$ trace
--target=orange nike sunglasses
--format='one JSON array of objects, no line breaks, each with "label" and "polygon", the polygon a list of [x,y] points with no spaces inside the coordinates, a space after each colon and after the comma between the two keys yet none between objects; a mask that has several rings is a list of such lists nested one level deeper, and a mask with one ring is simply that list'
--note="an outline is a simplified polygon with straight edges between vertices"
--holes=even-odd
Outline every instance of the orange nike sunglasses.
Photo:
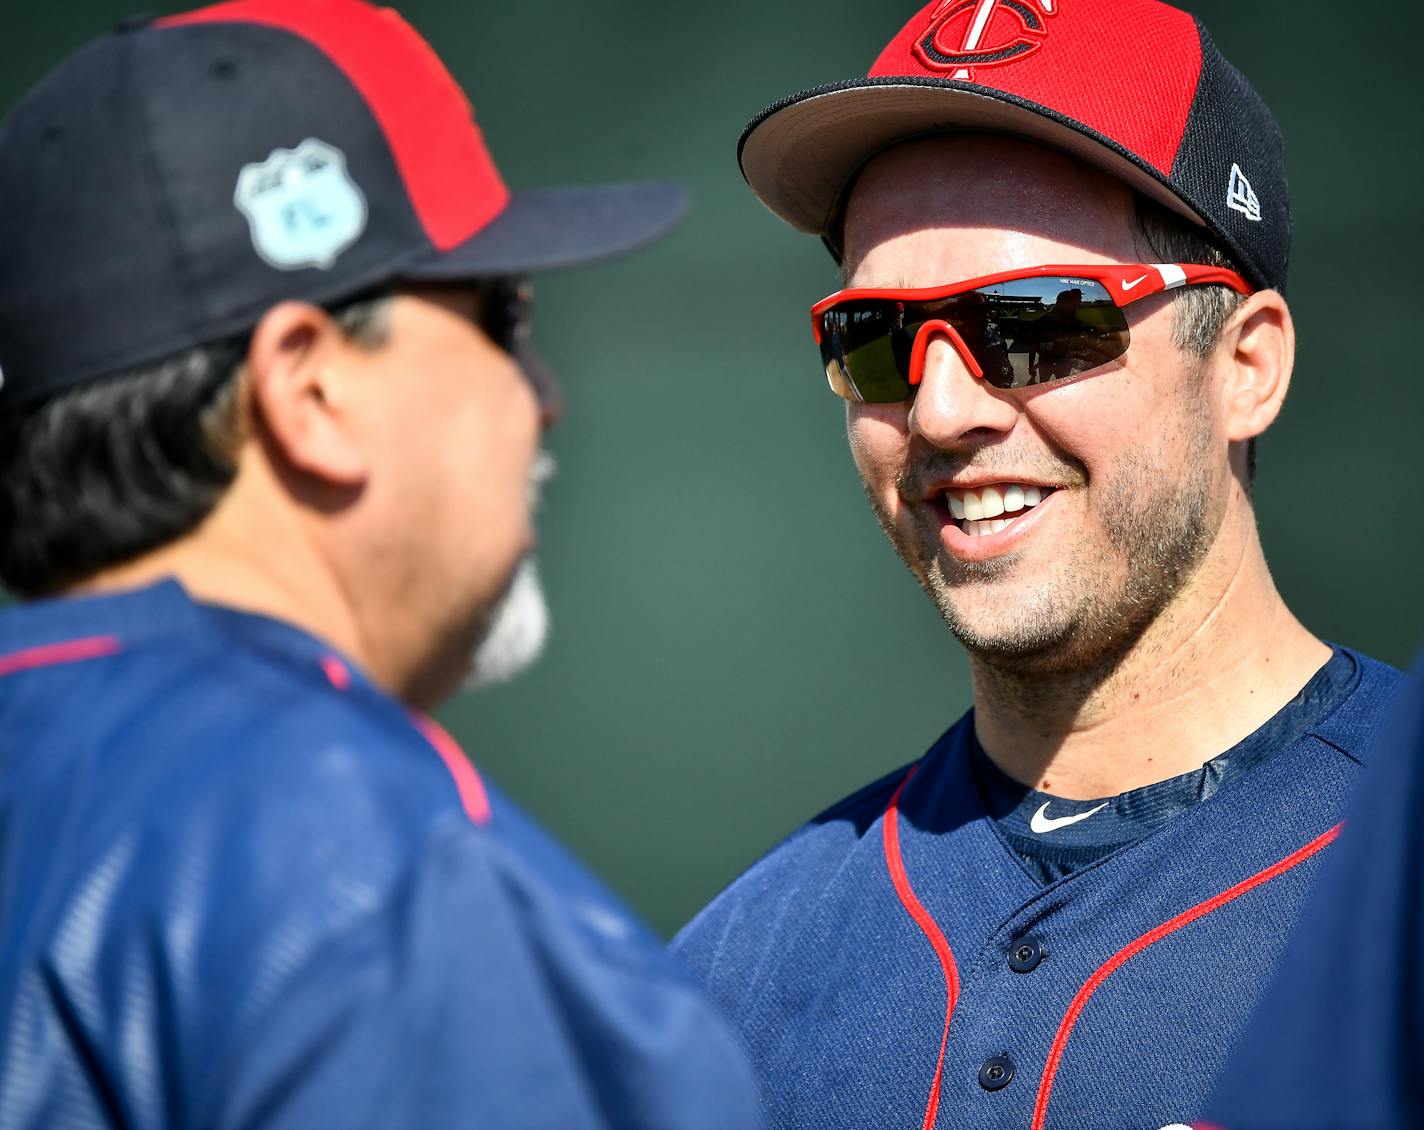
[{"label": "orange nike sunglasses", "polygon": [[831,389],[846,399],[868,403],[897,403],[911,398],[922,377],[928,343],[937,332],[949,340],[973,375],[1002,390],[1038,386],[1066,380],[1123,356],[1131,339],[1124,307],[1136,300],[1186,286],[1217,284],[1249,296],[1254,290],[1237,272],[1212,266],[1185,264],[1039,265],[938,287],[918,289],[849,288],[831,295],[812,306],[813,329]]}]

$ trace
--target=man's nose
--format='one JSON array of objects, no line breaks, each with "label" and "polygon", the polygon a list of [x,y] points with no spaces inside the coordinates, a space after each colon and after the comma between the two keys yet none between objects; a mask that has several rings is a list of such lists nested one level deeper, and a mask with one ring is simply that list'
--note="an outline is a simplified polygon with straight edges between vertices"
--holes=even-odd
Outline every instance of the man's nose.
[{"label": "man's nose", "polygon": [[945,322],[921,327],[912,355],[910,379],[918,388],[909,413],[909,427],[936,447],[949,448],[959,447],[970,434],[979,431],[1003,433],[1012,429],[1018,418],[1018,407],[1008,398],[997,393],[983,378],[983,370],[958,333]]}]

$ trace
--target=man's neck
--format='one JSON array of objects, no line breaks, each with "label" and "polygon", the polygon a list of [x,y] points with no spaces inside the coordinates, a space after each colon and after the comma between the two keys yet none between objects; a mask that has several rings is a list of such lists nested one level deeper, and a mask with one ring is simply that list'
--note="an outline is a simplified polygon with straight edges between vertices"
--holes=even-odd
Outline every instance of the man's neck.
[{"label": "man's neck", "polygon": [[335,572],[300,522],[287,511],[271,509],[245,514],[249,501],[236,490],[229,492],[215,512],[193,532],[151,552],[99,573],[74,588],[75,592],[108,592],[139,588],[170,578],[178,581],[193,599],[281,620],[307,632],[369,667],[358,625]]},{"label": "man's neck", "polygon": [[1233,548],[1210,555],[1191,581],[1127,650],[1090,668],[1063,674],[1024,673],[972,656],[977,736],[995,763],[1021,783],[1074,800],[1107,797],[1192,771],[1248,736],[1284,706],[1329,658],[1329,648],[1306,630],[1287,608],[1274,587],[1253,528]]}]

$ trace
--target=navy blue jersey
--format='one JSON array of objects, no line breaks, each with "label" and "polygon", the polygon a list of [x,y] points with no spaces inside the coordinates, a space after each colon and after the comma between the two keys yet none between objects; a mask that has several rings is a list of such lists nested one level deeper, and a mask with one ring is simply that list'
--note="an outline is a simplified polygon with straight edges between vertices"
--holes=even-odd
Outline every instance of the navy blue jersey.
[{"label": "navy blue jersey", "polygon": [[808,824],[749,870],[694,920],[674,943],[737,1024],[759,1072],[770,1125],[780,1128],[933,1127],[984,1130],[1156,1130],[1199,1114],[1213,1078],[1266,981],[1313,878],[1319,854],[1332,840],[1367,740],[1398,680],[1396,671],[1354,653],[1342,652],[1276,718],[1230,753],[1246,769],[1225,775],[1200,802],[1180,808],[1148,831],[1046,882],[1011,841],[976,787],[971,714],[950,730],[920,762],[864,789]]},{"label": "navy blue jersey", "polygon": [[1227,1130],[1388,1130],[1424,1126],[1424,1074],[1420,1071],[1424,1032],[1424,973],[1419,960],[1424,920],[1424,668],[1422,661],[1398,710],[1373,749],[1358,794],[1352,799],[1339,843],[1327,860],[1272,985],[1233,1053],[1209,1109],[1211,1120]]},{"label": "navy blue jersey", "polygon": [[435,723],[407,712],[314,638],[276,621],[193,602],[172,582],[127,595],[37,603],[0,612],[0,1125],[6,1129],[157,1128],[699,1127],[716,1130],[757,1124],[755,1085],[733,1037],[687,976],[614,898],[477,775]]}]

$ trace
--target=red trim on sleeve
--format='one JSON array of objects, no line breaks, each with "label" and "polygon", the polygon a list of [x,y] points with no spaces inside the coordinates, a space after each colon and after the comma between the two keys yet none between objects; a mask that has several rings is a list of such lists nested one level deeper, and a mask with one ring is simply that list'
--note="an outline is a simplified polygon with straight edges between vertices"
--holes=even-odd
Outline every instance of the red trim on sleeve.
[{"label": "red trim on sleeve", "polygon": [[402,177],[414,211],[434,246],[443,253],[469,239],[505,209],[510,197],[486,147],[467,99],[430,46],[393,10],[352,3],[290,3],[286,0],[230,0],[207,8],[155,21],[159,28],[228,22],[253,24],[285,31],[304,39],[323,52],[356,88],[382,130]]},{"label": "red trim on sleeve", "polygon": [[0,677],[28,670],[110,656],[121,650],[122,645],[119,638],[111,636],[85,638],[32,648],[0,656]]},{"label": "red trim on sleeve", "polygon": [[941,966],[946,986],[946,1007],[941,1043],[921,1130],[931,1130],[936,1120],[948,1033],[960,989],[956,963],[948,942],[938,925],[914,893],[901,857],[898,832],[898,806],[901,795],[916,771],[916,766],[911,768],[893,794],[883,817],[883,847],[886,866],[897,896],[908,914],[928,939]]},{"label": "red trim on sleeve", "polygon": [[458,744],[438,723],[428,716],[420,713],[411,713],[412,722],[440,756],[454,780],[464,809],[470,820],[479,825],[488,824],[492,815],[487,793],[477,772]]},{"label": "red trim on sleeve", "polygon": [[1295,852],[1240,883],[1208,899],[1149,931],[1120,950],[1097,970],[1078,991],[1062,1021],[1051,1047],[1039,1088],[1030,1130],[1043,1130],[1055,1077],[1062,1060],[1069,1035],[1088,1001],[1107,978],[1129,960],[1166,936],[1223,906],[1253,889],[1283,874],[1325,848],[1337,837],[1342,827],[1341,822]]},{"label": "red trim on sleeve", "polygon": [[333,687],[337,690],[343,692],[349,689],[352,679],[350,670],[340,658],[332,654],[325,654],[320,661],[321,669]]}]

